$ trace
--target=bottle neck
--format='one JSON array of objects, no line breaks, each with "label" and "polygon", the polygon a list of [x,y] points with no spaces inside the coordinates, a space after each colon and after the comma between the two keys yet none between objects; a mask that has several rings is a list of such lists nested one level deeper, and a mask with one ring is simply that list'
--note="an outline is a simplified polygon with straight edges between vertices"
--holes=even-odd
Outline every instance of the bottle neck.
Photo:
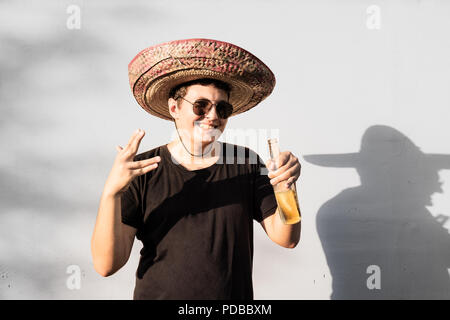
[{"label": "bottle neck", "polygon": [[277,139],[270,139],[268,140],[269,150],[269,155],[271,159],[272,160],[273,160],[277,159],[280,153],[279,145]]}]

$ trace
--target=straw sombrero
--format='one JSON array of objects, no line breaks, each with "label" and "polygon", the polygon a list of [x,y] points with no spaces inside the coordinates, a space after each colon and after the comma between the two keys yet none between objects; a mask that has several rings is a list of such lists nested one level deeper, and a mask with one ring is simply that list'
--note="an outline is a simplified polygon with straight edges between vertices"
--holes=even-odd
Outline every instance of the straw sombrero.
[{"label": "straw sombrero", "polygon": [[246,111],[252,108],[271,94],[275,85],[275,76],[266,65],[249,52],[235,45],[220,41],[208,39],[187,39],[168,42],[150,47],[141,51],[128,65],[129,77],[132,93],[141,107],[151,114],[164,119],[173,120],[169,112],[167,103],[170,90],[181,83],[203,78],[210,78],[220,80],[229,84],[231,89],[229,102],[234,106],[232,116]]}]

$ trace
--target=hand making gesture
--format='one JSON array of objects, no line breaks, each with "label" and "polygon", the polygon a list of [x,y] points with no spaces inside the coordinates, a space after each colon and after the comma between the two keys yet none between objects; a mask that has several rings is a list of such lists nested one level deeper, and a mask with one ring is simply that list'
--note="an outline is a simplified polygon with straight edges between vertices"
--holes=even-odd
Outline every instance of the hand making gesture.
[{"label": "hand making gesture", "polygon": [[115,147],[118,152],[112,168],[105,184],[105,192],[109,194],[116,195],[126,191],[132,180],[137,176],[139,176],[157,168],[158,163],[161,159],[159,156],[139,161],[133,161],[138,149],[141,141],[145,134],[144,130],[139,129],[134,132],[125,148],[119,146]]}]

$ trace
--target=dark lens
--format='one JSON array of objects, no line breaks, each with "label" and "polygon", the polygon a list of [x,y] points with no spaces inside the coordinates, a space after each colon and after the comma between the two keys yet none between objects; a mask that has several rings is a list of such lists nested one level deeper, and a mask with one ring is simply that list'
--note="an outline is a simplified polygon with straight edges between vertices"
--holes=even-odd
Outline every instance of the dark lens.
[{"label": "dark lens", "polygon": [[217,113],[220,118],[225,119],[226,119],[232,114],[233,108],[231,104],[225,101],[221,101],[217,104],[216,109]]},{"label": "dark lens", "polygon": [[200,99],[196,101],[195,101],[193,105],[193,110],[195,114],[201,116],[205,114],[206,113],[205,111],[209,105],[211,101]]}]

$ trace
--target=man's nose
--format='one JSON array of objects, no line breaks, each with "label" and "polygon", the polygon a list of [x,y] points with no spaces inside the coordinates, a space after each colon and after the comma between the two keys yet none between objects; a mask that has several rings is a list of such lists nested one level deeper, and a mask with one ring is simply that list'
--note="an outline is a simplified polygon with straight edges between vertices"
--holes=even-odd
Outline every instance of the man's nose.
[{"label": "man's nose", "polygon": [[209,119],[218,119],[218,116],[216,110],[216,106],[214,103],[210,108],[205,114],[205,117]]}]

